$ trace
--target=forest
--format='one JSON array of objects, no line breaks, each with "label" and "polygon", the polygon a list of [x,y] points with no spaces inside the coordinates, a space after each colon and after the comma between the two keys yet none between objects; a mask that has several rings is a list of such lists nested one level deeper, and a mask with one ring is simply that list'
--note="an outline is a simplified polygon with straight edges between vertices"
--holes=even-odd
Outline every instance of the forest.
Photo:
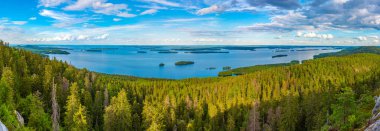
[{"label": "forest", "polygon": [[167,131],[171,130],[188,131],[253,131],[262,130],[271,131],[340,130],[344,131],[364,128],[370,118],[375,96],[380,94],[380,55],[364,53],[335,57],[328,57],[304,61],[300,64],[274,67],[237,76],[206,78],[195,78],[179,80],[149,79],[127,76],[102,74],[82,69],[78,69],[67,63],[54,59],[50,59],[26,50],[10,47],[4,42],[0,42],[0,121],[6,125],[9,130],[32,130],[41,131],[50,130],[57,131],[61,130],[128,131],[139,131],[143,130],[156,131]]}]

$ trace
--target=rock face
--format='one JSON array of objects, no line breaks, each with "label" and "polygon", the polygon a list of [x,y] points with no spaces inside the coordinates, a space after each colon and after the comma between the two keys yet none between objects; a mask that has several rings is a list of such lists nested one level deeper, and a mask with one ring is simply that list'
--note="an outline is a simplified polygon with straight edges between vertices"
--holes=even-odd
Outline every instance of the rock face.
[{"label": "rock face", "polygon": [[372,116],[369,122],[369,126],[366,126],[368,127],[364,130],[367,131],[380,131],[380,111],[379,113],[380,105],[380,97],[375,96],[377,97],[375,97],[375,102],[376,102],[374,107],[372,111]]},{"label": "rock face", "polygon": [[24,119],[19,112],[15,110],[14,113],[16,114],[17,118],[18,121],[21,126],[25,125],[24,124]]},{"label": "rock face", "polygon": [[8,131],[7,127],[0,121],[0,131]]}]

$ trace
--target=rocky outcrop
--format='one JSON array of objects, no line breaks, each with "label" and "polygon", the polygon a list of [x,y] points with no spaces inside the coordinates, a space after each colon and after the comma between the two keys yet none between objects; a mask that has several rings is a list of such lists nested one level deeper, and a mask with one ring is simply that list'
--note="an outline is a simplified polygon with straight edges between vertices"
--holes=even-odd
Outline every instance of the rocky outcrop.
[{"label": "rocky outcrop", "polygon": [[7,127],[0,121],[0,131],[8,131]]},{"label": "rocky outcrop", "polygon": [[17,118],[18,121],[21,126],[24,126],[24,119],[19,112],[15,110],[14,113],[16,114]]},{"label": "rocky outcrop", "polygon": [[368,124],[370,124],[366,127],[365,131],[380,131],[380,111],[379,113],[380,107],[380,97],[375,97],[375,102],[376,102],[374,107],[372,111],[372,115],[371,119],[370,119]]}]

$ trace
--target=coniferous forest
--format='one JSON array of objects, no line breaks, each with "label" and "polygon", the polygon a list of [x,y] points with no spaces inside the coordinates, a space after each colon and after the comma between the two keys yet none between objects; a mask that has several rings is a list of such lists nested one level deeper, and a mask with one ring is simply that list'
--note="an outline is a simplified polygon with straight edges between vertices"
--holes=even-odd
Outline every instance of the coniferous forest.
[{"label": "coniferous forest", "polygon": [[6,43],[1,42],[0,51],[0,121],[6,125],[9,130],[34,130],[39,131],[52,130],[57,131],[62,130],[127,131],[138,131],[142,130],[157,131],[173,130],[184,131],[252,131],[263,130],[267,131],[276,130],[284,131],[327,130],[346,130],[363,129],[371,115],[371,110],[374,104],[373,96],[380,94],[380,55],[372,54],[357,54],[335,57],[329,57],[305,61],[301,64],[274,67],[238,76],[207,78],[196,78],[180,80],[150,79],[96,73],[83,69],[78,69],[64,62],[44,57],[25,50],[8,47]]}]

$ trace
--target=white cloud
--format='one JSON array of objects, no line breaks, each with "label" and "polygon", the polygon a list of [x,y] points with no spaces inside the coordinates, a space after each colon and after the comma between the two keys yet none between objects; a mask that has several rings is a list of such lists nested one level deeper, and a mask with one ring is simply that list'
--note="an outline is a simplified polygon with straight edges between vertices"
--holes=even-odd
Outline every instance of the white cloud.
[{"label": "white cloud", "polygon": [[50,37],[36,38],[30,39],[27,41],[36,42],[51,42],[68,41],[75,41],[92,40],[103,40],[108,38],[109,34],[105,34],[99,35],[91,36],[80,34],[81,35],[65,34],[57,34],[57,35]]},{"label": "white cloud", "polygon": [[117,22],[122,20],[119,18],[113,18],[113,21]]},{"label": "white cloud", "polygon": [[78,35],[76,39],[79,40],[89,40],[90,38],[90,36],[86,35],[79,35],[79,37]]},{"label": "white cloud", "polygon": [[204,15],[217,12],[224,10],[222,8],[216,5],[212,5],[212,6],[205,8],[203,8],[197,11],[196,14],[199,15]]},{"label": "white cloud", "polygon": [[296,36],[299,37],[309,38],[313,38],[328,39],[332,39],[335,37],[331,34],[320,34],[313,32],[308,32],[304,33],[300,32],[297,32]]},{"label": "white cloud", "polygon": [[50,10],[43,9],[43,10],[38,13],[42,16],[49,17],[56,20],[53,26],[58,27],[65,27],[70,26],[76,24],[83,23],[89,20],[87,19],[89,18],[77,18],[71,15],[70,15],[63,13]]},{"label": "white cloud", "polygon": [[12,21],[13,24],[18,25],[23,25],[27,23],[27,21]]},{"label": "white cloud", "polygon": [[92,6],[93,3],[97,2],[97,0],[78,0],[73,4],[69,5],[64,8],[66,10],[83,10]]},{"label": "white cloud", "polygon": [[37,20],[37,18],[35,17],[30,17],[29,20],[34,21],[32,20]]},{"label": "white cloud", "polygon": [[223,40],[222,39],[212,38],[199,38],[191,40],[194,42],[202,42],[200,43],[205,42],[223,42]]},{"label": "white cloud", "polygon": [[108,15],[115,15],[121,17],[127,17],[125,18],[135,17],[136,15],[128,13],[129,10],[127,5],[125,4],[120,4],[106,3],[106,0],[79,0],[73,4],[69,5],[64,8],[64,10],[68,10],[77,11],[82,10],[89,9],[96,13]]},{"label": "white cloud", "polygon": [[122,17],[129,18],[136,17],[136,15],[134,14],[130,14],[126,12],[122,12],[124,13],[118,13],[117,16]]},{"label": "white cloud", "polygon": [[64,13],[57,12],[50,10],[43,9],[43,10],[38,13],[42,16],[48,17],[61,21],[71,21],[75,18],[71,18],[73,17]]},{"label": "white cloud", "polygon": [[167,6],[178,7],[182,6],[178,3],[172,2],[165,0],[142,0],[146,2],[151,2],[156,3]]},{"label": "white cloud", "polygon": [[102,27],[92,28],[74,28],[67,31],[59,32],[48,31],[37,33],[28,37],[30,38],[25,39],[29,42],[36,43],[41,42],[52,43],[65,41],[66,42],[74,42],[78,41],[93,42],[98,42],[103,40],[107,40],[111,33],[112,34],[125,34],[125,32],[127,32],[145,28],[145,26],[143,25],[123,25],[119,26]]},{"label": "white cloud", "polygon": [[180,18],[178,19],[171,19],[163,21],[164,22],[170,23],[185,22],[189,22],[202,21],[206,21],[215,20],[215,18]]},{"label": "white cloud", "polygon": [[98,36],[93,39],[100,40],[107,39],[109,35],[110,34],[105,34]]},{"label": "white cloud", "polygon": [[144,15],[153,14],[157,13],[158,10],[156,9],[149,9],[147,10],[146,10],[140,13],[140,15]]},{"label": "white cloud", "polygon": [[364,36],[359,36],[354,39],[356,39],[360,41],[367,41],[368,38]]},{"label": "white cloud", "polygon": [[274,17],[270,18],[271,20],[271,22],[267,23],[259,23],[249,26],[239,26],[238,28],[245,30],[265,31],[285,32],[296,30],[313,30],[316,28],[312,25],[311,25],[306,16],[299,12],[289,11],[287,14],[283,15],[275,15]]},{"label": "white cloud", "polygon": [[63,3],[70,1],[68,0],[39,0],[39,6],[50,7],[54,7],[62,4]]}]

